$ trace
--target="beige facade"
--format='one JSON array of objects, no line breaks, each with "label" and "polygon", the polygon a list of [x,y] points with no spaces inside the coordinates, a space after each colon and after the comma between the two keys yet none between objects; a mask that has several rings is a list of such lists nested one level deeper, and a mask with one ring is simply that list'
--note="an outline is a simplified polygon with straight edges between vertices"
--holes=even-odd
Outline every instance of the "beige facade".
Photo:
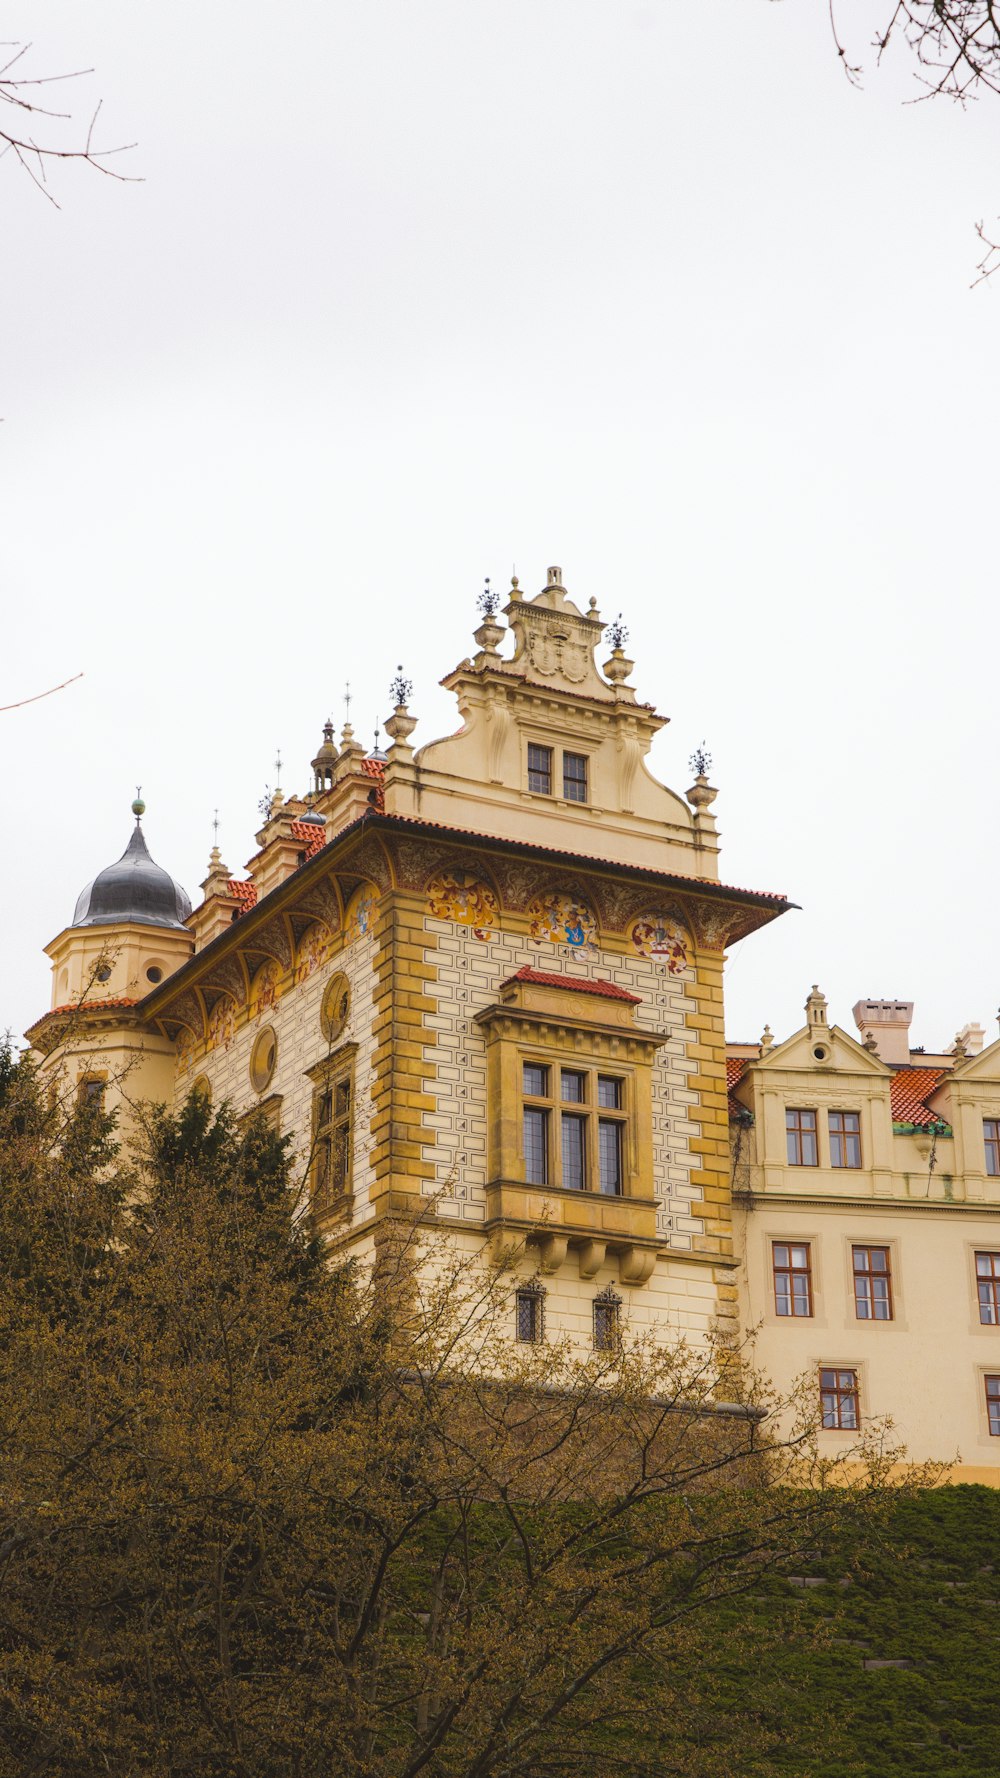
[{"label": "beige facade", "polygon": [[908,1050],[909,1002],[859,1002],[854,1010],[860,1037],[828,1022],[825,999],[815,988],[806,1003],[806,1025],[784,1042],[731,1048],[733,1175],[743,1319],[758,1365],[785,1391],[800,1377],[824,1399],[823,1445],[831,1452],[856,1438],[856,1426],[888,1414],[913,1460],[952,1462],[955,1480],[1000,1482],[1000,1042],[979,1051],[983,1033],[971,1027],[947,1054],[932,1056]]},{"label": "beige facade", "polygon": [[[448,676],[463,721],[456,734],[414,750],[406,683],[397,683],[388,754],[367,756],[347,727],[338,746],[328,723],[304,794],[275,797],[244,879],[234,879],[214,850],[199,906],[166,929],[131,921],[133,887],[157,871],[136,834],[125,857],[81,896],[82,918],[53,943],[54,1007],[30,1032],[49,1072],[104,1084],[106,1101],[179,1100],[194,1087],[242,1115],[260,1109],[292,1142],[297,1184],[333,1249],[367,1252],[388,1217],[423,1215],[428,1236],[473,1255],[513,1250],[521,1277],[545,1292],[545,1329],[591,1348],[597,1298],[628,1328],[706,1342],[739,1331],[730,1188],[721,972],[725,946],[783,911],[783,898],[731,890],[719,882],[712,788],[702,770],[684,797],[654,780],[646,761],[651,740],[666,720],[637,698],[619,631],[599,667],[595,653],[605,631],[594,601],[578,609],[554,568],[534,600],[513,583],[504,622],[489,608],[474,635],[478,650]],[[103,946],[115,954],[114,973],[95,988],[93,964]],[[164,973],[160,982],[142,980],[147,949]],[[74,1003],[68,1015],[58,1010],[64,985]]]}]

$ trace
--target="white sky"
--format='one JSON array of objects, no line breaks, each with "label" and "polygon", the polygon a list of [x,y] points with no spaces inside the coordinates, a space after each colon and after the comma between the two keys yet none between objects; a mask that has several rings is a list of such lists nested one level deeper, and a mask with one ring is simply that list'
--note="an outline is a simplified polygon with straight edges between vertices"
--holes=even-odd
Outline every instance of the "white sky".
[{"label": "white sky", "polygon": [[[968,1018],[992,1025],[1000,993],[995,897],[997,285],[968,290],[978,253],[972,224],[1000,211],[999,106],[899,105],[912,87],[903,60],[853,92],[837,66],[822,0],[313,0],[276,9],[253,0],[48,1],[43,11],[2,0],[2,36],[35,35],[34,72],[96,66],[74,102],[104,97],[105,141],[137,141],[134,186],[59,170],[53,209],[8,159],[0,164],[5,266],[0,307],[0,483],[4,628],[0,704],[85,672],[59,696],[2,717],[7,781],[0,1021],[19,1031],[50,1002],[44,943],[69,921],[78,889],[126,845],[135,782],[142,781],[150,850],[197,898],[219,806],[223,858],[241,871],[280,743],[285,792],[306,787],[309,761],[350,677],[356,729],[367,742],[398,660],[413,679],[418,743],[455,726],[438,678],[468,652],[483,575],[504,589],[513,563],[530,594],[558,561],[572,596],[627,618],[638,691],[672,718],[653,755],[659,774],[683,791],[692,749],[704,737],[713,755],[725,881],[785,891],[804,908],[734,950],[727,1016],[733,1038],[798,1027],[809,983],[820,981],[841,1024],[860,995],[914,998],[913,1042],[941,1046]],[[861,51],[885,8],[858,0],[843,18]]]}]

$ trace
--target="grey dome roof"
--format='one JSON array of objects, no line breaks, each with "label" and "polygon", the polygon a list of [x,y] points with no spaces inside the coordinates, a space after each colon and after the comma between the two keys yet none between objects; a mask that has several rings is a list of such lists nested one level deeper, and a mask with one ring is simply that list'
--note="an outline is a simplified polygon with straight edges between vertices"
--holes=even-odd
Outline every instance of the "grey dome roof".
[{"label": "grey dome roof", "polygon": [[120,859],[100,872],[78,897],[72,923],[73,927],[133,923],[165,928],[180,928],[191,911],[191,903],[185,891],[150,857],[138,819],[127,848]]}]

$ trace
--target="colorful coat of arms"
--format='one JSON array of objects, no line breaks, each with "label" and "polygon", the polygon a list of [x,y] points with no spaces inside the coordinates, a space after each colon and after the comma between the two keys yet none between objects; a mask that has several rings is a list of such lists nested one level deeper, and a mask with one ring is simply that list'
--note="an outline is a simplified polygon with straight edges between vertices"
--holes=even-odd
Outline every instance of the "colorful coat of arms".
[{"label": "colorful coat of arms", "polygon": [[530,921],[529,935],[536,944],[549,940],[582,952],[597,952],[597,929],[593,913],[584,902],[571,895],[556,892],[548,896],[537,898],[531,902],[527,910]]},{"label": "colorful coat of arms", "polygon": [[489,887],[474,878],[444,873],[430,880],[427,886],[430,911],[437,918],[450,919],[470,929],[475,937],[481,940],[488,939],[488,928],[497,925],[499,911],[495,895]]},{"label": "colorful coat of arms", "polygon": [[636,922],[631,931],[632,944],[639,955],[658,961],[666,967],[667,972],[673,975],[680,975],[688,966],[688,935],[674,922],[664,916],[651,915]]},{"label": "colorful coat of arms", "polygon": [[372,937],[378,909],[379,891],[371,885],[363,885],[350,900],[345,918],[345,941],[349,942],[357,937]]}]

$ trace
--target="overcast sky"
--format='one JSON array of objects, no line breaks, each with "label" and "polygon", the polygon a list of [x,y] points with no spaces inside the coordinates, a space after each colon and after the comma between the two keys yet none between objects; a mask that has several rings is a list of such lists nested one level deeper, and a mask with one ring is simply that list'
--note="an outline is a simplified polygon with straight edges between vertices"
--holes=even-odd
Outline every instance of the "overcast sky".
[{"label": "overcast sky", "polygon": [[[803,907],[733,950],[727,1022],[735,1039],[798,1027],[810,983],[821,983],[841,1024],[862,995],[914,998],[913,1041],[935,1048],[976,1017],[996,1036],[1000,957],[996,927],[996,431],[1000,282],[973,290],[976,220],[1000,212],[1000,105],[900,104],[917,89],[902,58],[854,92],[841,74],[820,0],[317,0],[275,8],[253,0],[48,1],[43,10],[2,0],[3,36],[34,39],[33,72],[97,69],[78,89],[47,89],[82,112],[100,96],[105,141],[137,141],[126,186],[68,167],[54,173],[55,210],[10,161],[0,162],[4,249],[0,374],[4,704],[83,671],[67,691],[2,717],[6,782],[0,1022],[19,1032],[50,1003],[45,943],[69,921],[79,888],[126,845],[135,782],[142,781],[151,851],[198,899],[218,805],[225,862],[242,871],[280,744],[285,792],[307,787],[308,762],[350,679],[357,731],[368,742],[398,660],[413,679],[418,744],[455,726],[439,678],[469,651],[483,576],[536,591],[557,562],[573,596],[629,623],[637,689],[672,719],[653,753],[656,771],[683,791],[693,746],[708,742],[727,882],[786,892]],[[879,7],[843,8],[851,41],[863,52]]]}]

